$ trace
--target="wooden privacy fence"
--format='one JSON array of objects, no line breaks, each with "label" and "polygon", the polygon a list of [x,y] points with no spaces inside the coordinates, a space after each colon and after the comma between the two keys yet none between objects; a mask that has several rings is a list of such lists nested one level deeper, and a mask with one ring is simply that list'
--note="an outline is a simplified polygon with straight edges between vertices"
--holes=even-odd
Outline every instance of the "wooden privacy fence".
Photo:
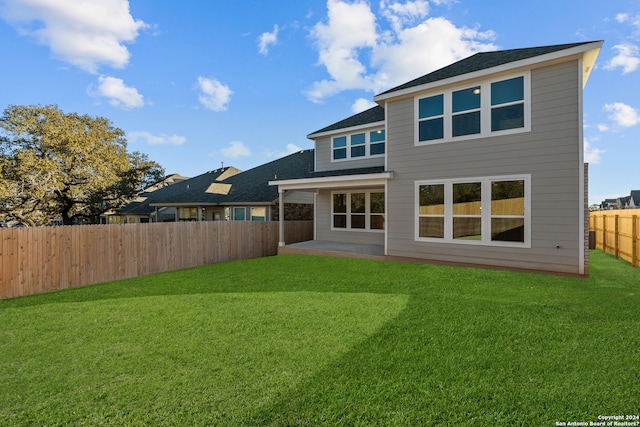
[{"label": "wooden privacy fence", "polygon": [[589,219],[589,229],[595,232],[596,247],[601,249],[606,252],[614,254],[616,258],[620,257],[630,262],[634,268],[640,264],[640,209],[633,209],[629,210],[619,210],[590,212]]},{"label": "wooden privacy fence", "polygon": [[[26,295],[187,268],[228,261],[276,255],[278,246],[279,235],[277,222],[212,221],[141,224],[44,227],[0,229],[0,299]],[[313,239],[313,221],[285,221],[285,242],[291,243]]]}]

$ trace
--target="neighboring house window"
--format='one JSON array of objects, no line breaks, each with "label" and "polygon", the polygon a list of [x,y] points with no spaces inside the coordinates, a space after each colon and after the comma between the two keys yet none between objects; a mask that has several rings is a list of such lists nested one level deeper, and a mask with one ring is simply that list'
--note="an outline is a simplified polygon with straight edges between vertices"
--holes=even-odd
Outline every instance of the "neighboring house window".
[{"label": "neighboring house window", "polygon": [[502,80],[489,81],[471,86],[465,87],[426,97],[416,98],[416,145],[427,144],[449,141],[461,138],[468,139],[508,133],[522,132],[530,130],[529,107],[529,73]]},{"label": "neighboring house window", "polygon": [[264,207],[252,207],[251,210],[251,221],[266,221],[266,208]]},{"label": "neighboring house window", "polygon": [[530,247],[530,175],[524,176],[488,177],[459,180],[426,181],[416,182],[416,200],[417,206],[415,239],[419,241],[435,241],[506,246],[521,246]]},{"label": "neighboring house window", "polygon": [[384,192],[380,191],[358,191],[356,192],[336,192],[332,193],[332,229],[337,230],[361,230],[365,231],[376,230],[384,230],[385,216],[385,201]]},{"label": "neighboring house window", "polygon": [[183,220],[194,220],[198,219],[198,208],[196,207],[191,207],[187,208],[180,208],[181,212],[181,216],[180,219]]},{"label": "neighboring house window", "polygon": [[245,221],[246,219],[246,208],[242,207],[234,207],[233,210],[233,220],[236,221]]},{"label": "neighboring house window", "polygon": [[355,133],[332,138],[332,161],[338,161],[370,157],[381,156],[385,154],[385,129],[378,129],[373,131]]}]

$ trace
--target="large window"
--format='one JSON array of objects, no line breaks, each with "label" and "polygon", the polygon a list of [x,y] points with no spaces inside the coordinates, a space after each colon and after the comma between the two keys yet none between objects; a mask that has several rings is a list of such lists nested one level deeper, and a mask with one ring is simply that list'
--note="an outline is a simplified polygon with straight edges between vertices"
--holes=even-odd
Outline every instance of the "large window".
[{"label": "large window", "polygon": [[529,131],[529,73],[515,77],[462,87],[431,96],[416,98],[416,144],[429,144],[454,140],[460,138],[468,139],[488,136],[493,134]]},{"label": "large window", "polygon": [[524,176],[488,177],[458,180],[424,181],[416,183],[416,225],[415,238],[419,241],[436,241],[507,246],[530,246],[530,175]]},{"label": "large window", "polygon": [[356,133],[332,138],[332,161],[338,161],[361,158],[380,156],[385,154],[385,129],[376,129],[378,130]]},{"label": "large window", "polygon": [[385,206],[384,191],[369,191],[339,192],[332,192],[332,230],[354,230],[367,231],[384,230],[385,216]]}]

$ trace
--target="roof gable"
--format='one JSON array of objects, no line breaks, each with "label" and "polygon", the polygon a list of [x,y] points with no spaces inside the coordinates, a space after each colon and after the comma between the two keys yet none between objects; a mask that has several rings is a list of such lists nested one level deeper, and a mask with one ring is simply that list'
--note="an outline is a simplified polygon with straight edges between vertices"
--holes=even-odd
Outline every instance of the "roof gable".
[{"label": "roof gable", "polygon": [[[597,48],[601,45],[602,41],[583,42],[515,49],[487,52],[480,52],[456,62],[450,65],[427,74],[378,94],[374,99],[385,99],[393,96],[398,92],[402,92],[425,85],[459,77],[469,74],[483,71],[521,61],[529,60],[547,55],[582,47],[584,51]],[[591,69],[591,65],[587,65],[585,70],[587,77]],[[565,54],[578,53],[584,53],[579,49],[575,52],[568,52]],[[587,45],[595,45],[590,47]]]},{"label": "roof gable", "polygon": [[379,106],[375,106],[369,109],[351,116],[345,119],[321,129],[308,135],[308,139],[323,133],[332,131],[381,122],[385,121],[385,109]]},{"label": "roof gable", "polygon": [[[512,63],[584,46],[586,50],[588,45],[602,45],[601,41],[595,42],[583,42],[545,46],[486,52],[480,52],[442,68],[376,95],[374,99],[380,101],[395,96],[399,93],[416,89],[421,86],[462,76],[472,73],[490,69]],[[385,121],[385,109],[379,105],[368,110],[356,114],[309,134],[307,137],[311,139],[321,136],[325,133],[334,133],[341,130]]]}]

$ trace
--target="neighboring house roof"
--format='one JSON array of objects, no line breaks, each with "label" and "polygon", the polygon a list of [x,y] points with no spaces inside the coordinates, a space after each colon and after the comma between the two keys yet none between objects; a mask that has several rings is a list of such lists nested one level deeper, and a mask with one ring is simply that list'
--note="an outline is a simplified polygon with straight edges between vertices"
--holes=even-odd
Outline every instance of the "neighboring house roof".
[{"label": "neighboring house roof", "polygon": [[640,190],[632,190],[630,193],[630,197],[632,200],[633,198],[634,206],[640,206]]},{"label": "neighboring house roof", "polygon": [[191,178],[185,177],[179,174],[175,173],[176,174],[171,174],[167,175],[161,180],[151,185],[143,190],[142,194],[151,192],[165,187]]},{"label": "neighboring house roof", "polygon": [[314,135],[341,129],[380,122],[384,122],[385,118],[385,109],[379,106],[375,106],[367,110],[349,117],[319,130],[308,135],[308,138],[312,138]]},{"label": "neighboring house roof", "polygon": [[[308,175],[313,170],[314,158],[314,149],[300,151],[295,153],[240,173],[220,179],[212,179],[190,186],[190,181],[203,177],[197,177],[182,183],[182,191],[171,194],[162,195],[151,202],[151,206],[219,205],[251,203],[270,203],[278,199],[278,188],[269,185],[269,180],[280,179],[294,179]],[[185,183],[190,188],[184,188]]]},{"label": "neighboring house roof", "polygon": [[438,81],[495,67],[509,63],[527,59],[576,47],[595,42],[581,42],[573,43],[536,47],[477,53],[471,56],[428,74],[422,76],[381,93],[378,96]]},{"label": "neighboring house roof", "polygon": [[192,189],[200,189],[205,190],[214,183],[241,172],[233,167],[226,167],[207,172],[196,177],[183,180],[165,187],[160,188],[154,191],[142,193],[137,201],[128,204],[118,211],[116,215],[148,215],[154,213],[156,208],[150,204],[164,198],[168,198]]}]

